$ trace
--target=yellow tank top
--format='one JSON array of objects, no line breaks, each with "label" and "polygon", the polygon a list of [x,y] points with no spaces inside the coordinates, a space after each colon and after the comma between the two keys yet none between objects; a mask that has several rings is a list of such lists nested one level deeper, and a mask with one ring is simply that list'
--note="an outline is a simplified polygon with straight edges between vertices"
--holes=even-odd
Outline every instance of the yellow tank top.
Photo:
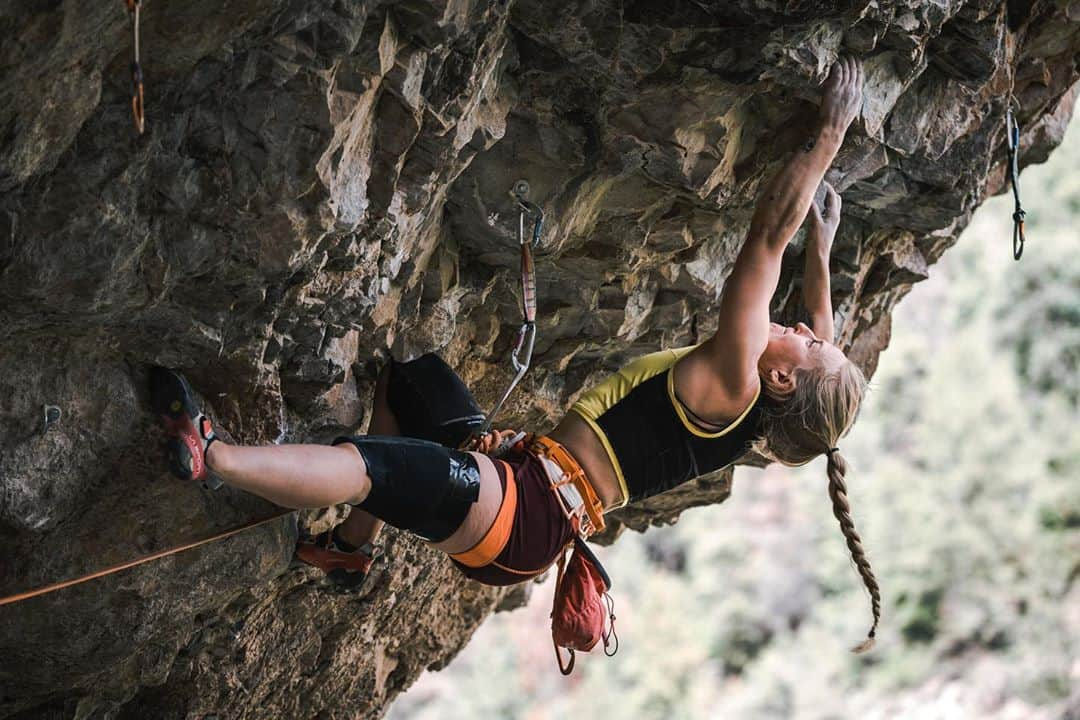
[{"label": "yellow tank top", "polygon": [[740,416],[719,431],[711,432],[694,423],[675,393],[673,368],[679,360],[694,349],[697,345],[659,351],[637,358],[583,394],[571,407],[596,433],[611,461],[623,493],[624,503],[660,493],[692,478],[731,463],[748,448],[756,429],[756,418],[750,423],[743,423],[759,403],[760,392]]}]

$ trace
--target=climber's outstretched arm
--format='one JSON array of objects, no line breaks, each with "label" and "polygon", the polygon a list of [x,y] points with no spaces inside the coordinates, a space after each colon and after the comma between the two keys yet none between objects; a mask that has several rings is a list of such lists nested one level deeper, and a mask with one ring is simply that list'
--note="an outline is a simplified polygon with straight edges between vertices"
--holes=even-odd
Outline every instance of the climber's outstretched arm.
[{"label": "climber's outstretched arm", "polygon": [[832,245],[840,221],[841,197],[828,183],[822,182],[824,192],[820,208],[817,202],[813,202],[809,215],[806,242],[806,255],[804,271],[803,298],[814,334],[831,343],[835,341],[834,332],[829,263]]},{"label": "climber's outstretched arm", "polygon": [[765,187],[758,198],[748,235],[722,292],[717,334],[709,343],[712,364],[727,392],[742,397],[756,389],[757,361],[768,343],[770,301],[778,283],[783,251],[806,216],[816,190],[832,162],[861,103],[863,75],[860,65],[851,58],[842,58],[833,67],[827,80],[817,130]]}]

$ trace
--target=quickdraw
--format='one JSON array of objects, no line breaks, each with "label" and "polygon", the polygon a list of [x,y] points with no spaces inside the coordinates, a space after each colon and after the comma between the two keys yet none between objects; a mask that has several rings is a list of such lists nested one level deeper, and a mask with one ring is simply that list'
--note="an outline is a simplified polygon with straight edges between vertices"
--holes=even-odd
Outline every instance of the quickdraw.
[{"label": "quickdraw", "polygon": [[131,64],[132,84],[132,98],[131,102],[135,129],[139,135],[143,135],[145,128],[144,99],[144,86],[143,75],[140,60],[140,20],[141,0],[125,0],[125,4],[129,13],[132,25],[133,49],[133,60]]},{"label": "quickdraw", "polygon": [[[522,324],[519,329],[516,344],[510,358],[515,374],[506,390],[494,407],[488,414],[476,437],[482,437],[491,431],[494,422],[506,401],[529,369],[535,342],[537,305],[535,268],[532,252],[539,244],[545,214],[540,207],[526,199],[530,188],[526,181],[520,180],[515,183],[511,193],[519,209],[518,238],[521,254]],[[531,235],[525,231],[527,218],[533,221]]]},{"label": "quickdraw", "polygon": [[1026,214],[1022,207],[1018,185],[1019,171],[1018,159],[1019,155],[1019,139],[1020,131],[1011,106],[1006,110],[1006,123],[1008,158],[1008,175],[1014,199],[1014,211],[1012,217],[1014,225],[1013,230],[1013,258],[1018,261],[1022,256],[1026,239],[1024,225]]}]

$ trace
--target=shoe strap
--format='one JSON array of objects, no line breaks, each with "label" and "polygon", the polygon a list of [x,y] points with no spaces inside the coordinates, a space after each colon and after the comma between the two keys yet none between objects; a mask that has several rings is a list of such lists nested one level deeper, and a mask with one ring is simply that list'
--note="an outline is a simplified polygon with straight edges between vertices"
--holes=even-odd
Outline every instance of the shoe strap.
[{"label": "shoe strap", "polygon": [[205,447],[209,447],[209,444],[218,438],[213,429],[213,425],[210,419],[205,415],[200,415],[197,419],[196,423],[200,437],[206,442]]}]

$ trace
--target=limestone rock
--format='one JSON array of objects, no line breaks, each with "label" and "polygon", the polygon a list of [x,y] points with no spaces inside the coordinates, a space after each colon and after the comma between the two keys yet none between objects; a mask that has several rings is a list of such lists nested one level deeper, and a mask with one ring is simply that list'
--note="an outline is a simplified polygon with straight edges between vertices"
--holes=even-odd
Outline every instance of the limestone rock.
[{"label": "limestone rock", "polygon": [[[510,375],[506,359],[518,326],[513,182],[524,178],[549,219],[538,257],[540,316],[536,363],[506,421],[545,430],[585,386],[640,352],[705,339],[761,183],[810,132],[827,67],[844,51],[864,58],[868,81],[865,105],[828,179],[844,194],[845,216],[833,266],[838,329],[852,357],[870,372],[888,341],[890,310],[952,243],[984,197],[1003,188],[1005,107],[1011,94],[1019,107],[1024,159],[1043,160],[1058,141],[1072,112],[1078,73],[1080,15],[1075,2],[980,0],[827,3],[480,0],[383,2],[247,0],[144,3],[142,29],[148,132],[133,136],[129,105],[130,27],[122,2],[11,0],[0,6],[0,338],[0,597],[208,535],[272,511],[264,502],[227,490],[210,494],[167,477],[144,390],[150,364],[182,368],[231,437],[247,443],[323,441],[367,424],[367,401],[382,358],[439,350],[490,406]],[[463,580],[444,558],[407,536],[388,531],[371,583],[359,599],[328,594],[311,571],[288,568],[296,526],[288,516],[227,540],[87,584],[0,609],[0,717],[376,717],[424,668],[446,664],[490,612],[523,603],[529,590],[493,591]],[[722,473],[619,513],[610,532],[672,522],[685,507],[724,499],[731,475]],[[787,256],[774,313],[796,318],[802,248],[797,239]],[[43,404],[61,406],[64,417],[46,434],[39,429]],[[1007,238],[996,238],[986,251],[1009,252]]]}]

